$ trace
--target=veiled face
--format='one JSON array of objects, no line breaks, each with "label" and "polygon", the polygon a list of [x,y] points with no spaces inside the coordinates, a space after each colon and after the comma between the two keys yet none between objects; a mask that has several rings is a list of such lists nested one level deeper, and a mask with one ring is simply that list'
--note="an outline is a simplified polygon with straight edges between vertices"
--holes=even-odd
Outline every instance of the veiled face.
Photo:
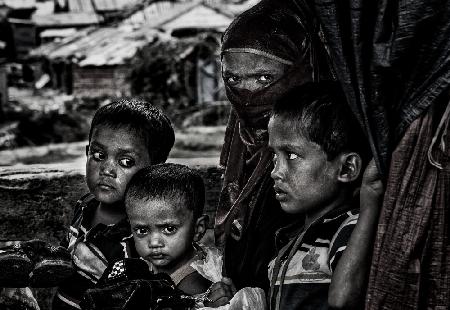
[{"label": "veiled face", "polygon": [[246,90],[252,92],[259,90],[270,85],[279,79],[285,74],[289,67],[288,65],[262,55],[244,52],[225,52],[222,57],[222,74],[225,84],[235,89]]}]

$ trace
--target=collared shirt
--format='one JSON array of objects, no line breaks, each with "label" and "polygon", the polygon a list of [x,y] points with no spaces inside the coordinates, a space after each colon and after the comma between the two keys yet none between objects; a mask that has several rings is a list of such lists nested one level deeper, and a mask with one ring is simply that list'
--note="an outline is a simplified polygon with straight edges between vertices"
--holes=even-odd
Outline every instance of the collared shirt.
[{"label": "collared shirt", "polygon": [[178,286],[185,278],[194,273],[199,273],[196,269],[191,266],[195,262],[197,266],[199,261],[200,261],[204,263],[207,254],[204,248],[200,245],[196,243],[193,243],[193,244],[195,251],[195,255],[189,260],[177,269],[170,274],[171,279],[172,279],[176,286]]},{"label": "collared shirt", "polygon": [[[290,242],[280,250],[276,259],[272,260],[269,266],[269,278],[271,282],[270,299],[270,309],[328,309],[328,291],[333,272],[345,248],[358,219],[358,210],[352,210],[348,207],[341,207],[331,211],[306,228],[302,227],[296,229],[292,226],[280,231],[278,240],[286,233],[291,235]],[[287,270],[285,268],[290,252],[292,256],[288,263]],[[282,297],[278,296],[281,282],[281,291]]]},{"label": "collared shirt", "polygon": [[95,285],[102,275],[109,263],[128,257],[138,257],[132,241],[132,234],[128,221],[124,219],[117,223],[112,225],[98,224],[88,230],[87,228],[91,222],[99,205],[99,203],[92,194],[87,194],[80,199],[76,204],[75,213],[66,238],[61,244],[67,247],[71,254],[74,267],[77,273],[59,287],[53,301],[53,309],[80,309],[79,303],[85,291]]}]

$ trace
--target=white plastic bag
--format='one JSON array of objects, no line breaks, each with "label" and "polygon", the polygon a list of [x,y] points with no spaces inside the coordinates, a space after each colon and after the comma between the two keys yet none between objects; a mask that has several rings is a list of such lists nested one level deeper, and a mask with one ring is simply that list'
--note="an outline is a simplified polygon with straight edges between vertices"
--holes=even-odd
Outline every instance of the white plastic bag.
[{"label": "white plastic bag", "polygon": [[264,291],[260,288],[245,287],[237,292],[231,300],[229,304],[219,307],[215,308],[207,307],[199,308],[202,310],[214,310],[212,309],[219,310],[263,310],[267,309],[266,303],[266,299]]},{"label": "white plastic bag", "polygon": [[[237,292],[230,301],[229,304],[216,308],[206,307],[201,307],[196,309],[205,310],[252,310],[254,309],[263,310],[267,309],[265,293],[261,288],[257,288],[245,287]],[[206,255],[205,259],[196,261],[190,264],[200,275],[214,283],[221,281],[223,277],[222,278],[223,257],[217,248],[205,248]]]},{"label": "white plastic bag", "polygon": [[214,283],[221,281],[222,277],[223,256],[217,248],[209,247],[204,247],[204,249],[206,256],[204,259],[198,260],[191,263],[191,267],[195,269],[199,274],[208,280]]}]

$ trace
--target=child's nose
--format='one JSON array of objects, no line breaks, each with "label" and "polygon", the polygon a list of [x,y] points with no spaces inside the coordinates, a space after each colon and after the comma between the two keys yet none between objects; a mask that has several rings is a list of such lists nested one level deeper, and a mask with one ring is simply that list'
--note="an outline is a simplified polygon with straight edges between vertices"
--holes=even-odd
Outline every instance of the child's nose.
[{"label": "child's nose", "polygon": [[163,246],[163,242],[161,237],[159,233],[158,233],[155,232],[150,234],[149,243],[149,247],[152,248],[162,247]]},{"label": "child's nose", "polygon": [[277,159],[274,165],[274,167],[272,171],[271,172],[271,178],[274,180],[278,180],[283,179],[284,176],[284,172],[285,168],[283,162],[281,161],[283,160]]},{"label": "child's nose", "polygon": [[102,162],[101,169],[100,171],[102,175],[113,177],[116,177],[116,166],[113,160],[112,160],[109,159]]}]

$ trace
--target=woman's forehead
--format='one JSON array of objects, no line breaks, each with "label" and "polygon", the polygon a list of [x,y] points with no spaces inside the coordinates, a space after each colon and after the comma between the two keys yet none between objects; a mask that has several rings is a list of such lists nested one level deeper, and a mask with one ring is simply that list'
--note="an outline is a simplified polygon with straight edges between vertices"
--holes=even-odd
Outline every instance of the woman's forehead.
[{"label": "woman's forehead", "polygon": [[293,63],[292,61],[284,58],[269,50],[261,49],[250,47],[240,47],[238,48],[229,48],[222,51],[222,55],[226,53],[227,54],[238,54],[242,53],[247,54],[258,56],[263,56],[264,58],[268,58],[277,62],[279,62],[286,65],[292,65]]},{"label": "woman's forehead", "polygon": [[243,72],[256,70],[257,71],[262,70],[270,72],[275,72],[282,71],[284,72],[289,65],[283,62],[277,60],[271,57],[265,55],[248,52],[229,52],[225,51],[222,55],[222,69],[224,72],[228,71],[232,72],[236,72],[243,71]]}]

